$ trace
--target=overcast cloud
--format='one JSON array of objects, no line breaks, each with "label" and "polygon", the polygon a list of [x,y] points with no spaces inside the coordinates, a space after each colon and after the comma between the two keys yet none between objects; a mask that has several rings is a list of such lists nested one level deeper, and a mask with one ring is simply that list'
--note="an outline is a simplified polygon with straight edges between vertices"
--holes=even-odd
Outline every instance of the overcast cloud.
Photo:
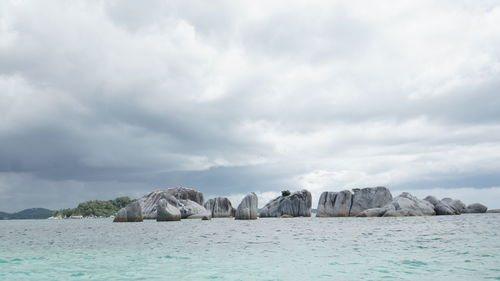
[{"label": "overcast cloud", "polygon": [[203,191],[207,198],[215,195],[230,196],[236,203],[246,192],[259,191],[263,203],[283,189],[310,189],[316,202],[321,192],[382,185],[390,188],[394,195],[404,190],[420,196],[431,195],[457,197],[467,203],[482,202],[493,208],[500,207],[500,1],[209,1],[0,1],[0,211],[14,211],[31,207],[64,208],[89,199],[110,199],[123,195],[138,197],[151,190],[173,186],[189,186]]}]

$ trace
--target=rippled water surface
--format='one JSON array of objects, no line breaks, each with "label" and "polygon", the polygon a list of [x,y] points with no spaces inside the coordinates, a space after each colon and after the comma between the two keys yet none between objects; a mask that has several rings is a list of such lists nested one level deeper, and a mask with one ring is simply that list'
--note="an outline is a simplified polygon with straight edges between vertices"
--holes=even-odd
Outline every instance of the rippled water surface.
[{"label": "rippled water surface", "polygon": [[253,221],[238,221],[231,219],[214,219],[210,221],[192,220],[174,222],[112,223],[109,219],[90,220],[32,220],[0,221],[0,280],[263,280],[500,280],[500,214],[480,214],[474,215],[394,218],[324,218],[260,219]]}]

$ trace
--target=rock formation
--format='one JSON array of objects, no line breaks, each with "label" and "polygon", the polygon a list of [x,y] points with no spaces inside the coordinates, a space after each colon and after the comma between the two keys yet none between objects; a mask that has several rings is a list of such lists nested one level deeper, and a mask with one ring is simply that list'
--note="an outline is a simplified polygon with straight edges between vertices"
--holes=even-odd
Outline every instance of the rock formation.
[{"label": "rock formation", "polygon": [[113,222],[142,222],[143,220],[143,216],[141,207],[138,201],[134,201],[123,208],[119,210],[114,219]]},{"label": "rock formation", "polygon": [[383,207],[373,208],[365,210],[357,215],[359,217],[378,217],[385,216],[383,217],[396,216],[418,216],[435,215],[434,205],[428,201],[419,199],[416,197],[404,191],[402,194],[396,197],[389,203]]},{"label": "rock formation", "polygon": [[418,198],[406,192],[404,192],[392,200],[391,204],[385,207],[388,210],[382,216],[422,216],[435,215],[434,206],[429,202]]},{"label": "rock formation", "polygon": [[181,219],[181,214],[179,210],[176,205],[169,203],[169,201],[173,201],[177,199],[172,197],[169,199],[175,199],[167,201],[167,199],[163,198],[158,201],[157,208],[157,221],[180,221]]},{"label": "rock formation", "polygon": [[487,207],[478,203],[471,204],[465,208],[465,205],[459,200],[454,200],[450,198],[446,198],[439,200],[433,196],[427,196],[423,201],[414,196],[406,192],[404,192],[395,198],[388,204],[382,207],[369,209],[365,210],[357,215],[360,217],[371,217],[382,216],[386,217],[391,216],[419,216],[442,215],[457,215],[463,213],[484,213],[487,211]]},{"label": "rock formation", "polygon": [[295,217],[302,216],[306,217],[310,217],[311,213],[312,197],[310,192],[306,190],[301,190],[286,196],[280,196],[267,203],[263,208],[259,210],[259,217],[280,217],[284,215],[287,215]]},{"label": "rock formation", "polygon": [[147,194],[138,200],[141,206],[144,218],[145,219],[157,219],[157,206],[160,199],[166,199],[169,203],[178,208],[181,214],[181,218],[186,218],[192,215],[202,213],[206,213],[206,209],[202,206],[203,202],[203,194],[196,190],[189,188],[179,187],[169,188],[169,189],[153,191]]},{"label": "rock formation", "polygon": [[208,200],[204,205],[205,209],[206,209],[211,212],[211,217],[215,218],[218,217],[233,217],[235,212],[235,209],[233,208],[231,203],[229,199],[225,197],[216,197],[218,198],[213,198]]},{"label": "rock formation", "polygon": [[211,212],[208,210],[204,210],[206,211],[190,215],[185,218],[190,219],[203,219],[203,217],[206,217],[211,218]]},{"label": "rock formation", "polygon": [[178,200],[179,202],[179,210],[181,213],[181,218],[188,218],[192,216],[201,214],[206,215],[210,215],[210,211],[209,213],[204,207],[193,201],[189,200]]},{"label": "rock formation", "polygon": [[445,202],[442,201],[433,196],[428,196],[423,200],[427,201],[433,205],[436,215],[455,215],[460,214],[459,212]]},{"label": "rock formation", "polygon": [[235,219],[242,220],[244,220],[257,219],[258,201],[256,194],[252,192],[244,197],[242,201],[236,210],[235,217]]},{"label": "rock formation", "polygon": [[353,189],[354,193],[352,197],[352,203],[349,215],[352,216],[356,216],[365,210],[375,208],[379,208],[383,207],[392,201],[392,195],[390,191],[385,187],[372,187],[374,188]]},{"label": "rock formation", "polygon": [[458,200],[454,200],[450,198],[443,198],[441,201],[445,203],[449,206],[454,210],[456,214],[460,214],[463,213],[466,207],[464,203],[462,201]]},{"label": "rock formation", "polygon": [[318,204],[317,211],[317,217],[342,217],[349,216],[350,211],[352,202],[352,193],[347,190],[337,192],[323,192],[320,197]]},{"label": "rock formation", "polygon": [[395,211],[395,209],[393,205],[390,204],[380,208],[374,208],[365,210],[357,215],[357,217],[381,217],[388,211]]},{"label": "rock formation", "polygon": [[463,211],[466,213],[486,213],[488,208],[484,205],[479,203],[474,203],[469,205],[468,205],[466,209]]}]

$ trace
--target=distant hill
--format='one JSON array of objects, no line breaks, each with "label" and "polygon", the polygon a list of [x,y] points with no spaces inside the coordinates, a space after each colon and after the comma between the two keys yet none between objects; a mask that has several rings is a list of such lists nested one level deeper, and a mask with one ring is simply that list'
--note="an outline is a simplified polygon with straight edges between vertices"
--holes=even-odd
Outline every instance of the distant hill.
[{"label": "distant hill", "polygon": [[10,213],[0,212],[0,220],[11,219],[47,219],[47,218],[52,216],[54,212],[54,211],[43,208],[33,208],[29,209],[26,209],[19,212],[14,213]]}]

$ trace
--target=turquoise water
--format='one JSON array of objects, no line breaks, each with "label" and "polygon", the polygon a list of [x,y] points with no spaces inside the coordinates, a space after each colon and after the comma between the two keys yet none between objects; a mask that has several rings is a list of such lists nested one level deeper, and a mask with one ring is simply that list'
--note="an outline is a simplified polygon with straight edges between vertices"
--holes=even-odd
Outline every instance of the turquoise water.
[{"label": "turquoise water", "polygon": [[231,219],[214,219],[210,221],[188,220],[177,222],[112,223],[110,219],[59,220],[32,220],[0,221],[0,280],[386,280],[500,280],[500,214],[473,214],[457,216],[415,217],[393,218],[324,218],[260,219],[253,221],[238,221]]}]

